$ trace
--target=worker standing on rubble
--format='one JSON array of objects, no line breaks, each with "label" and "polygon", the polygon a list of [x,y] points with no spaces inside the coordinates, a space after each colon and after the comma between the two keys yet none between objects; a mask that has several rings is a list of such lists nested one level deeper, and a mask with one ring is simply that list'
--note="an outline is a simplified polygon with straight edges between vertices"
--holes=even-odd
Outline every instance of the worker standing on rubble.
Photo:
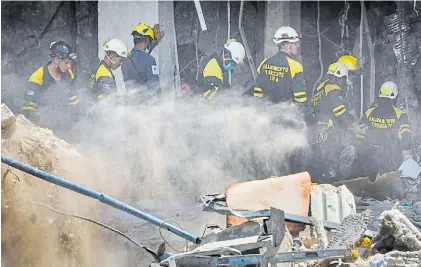
[{"label": "worker standing on rubble", "polygon": [[133,95],[136,103],[149,103],[150,101],[155,102],[161,98],[161,91],[159,83],[159,73],[155,58],[149,54],[158,43],[163,36],[158,25],[156,25],[152,28],[144,23],[140,23],[133,28],[132,33],[134,43],[134,47],[128,57],[123,63],[122,68],[123,77],[125,82],[127,91],[130,99]]},{"label": "worker standing on rubble", "polygon": [[75,76],[72,70],[72,63],[77,57],[72,47],[67,43],[63,41],[54,41],[50,43],[49,52],[51,59],[48,63],[40,67],[30,76],[25,93],[22,111],[25,117],[34,123],[51,129],[56,132],[67,132],[79,115],[79,99],[74,82]]},{"label": "worker standing on rubble", "polygon": [[117,88],[115,78],[111,70],[116,70],[122,64],[124,59],[127,58],[127,47],[124,42],[118,39],[111,39],[104,42],[103,47],[105,54],[104,59],[100,63],[94,74],[91,75],[91,86],[93,98],[97,101],[100,101],[104,99],[109,95],[117,92]]},{"label": "worker standing on rubble", "polygon": [[[411,144],[411,132],[407,115],[401,109],[396,106],[398,93],[398,88],[397,84],[391,81],[387,81],[380,88],[378,101],[373,104],[365,113],[361,120],[361,125],[366,126],[365,131],[358,132],[358,137],[364,140],[364,150],[361,159],[362,168],[371,180],[375,180],[377,174],[391,172],[389,171],[397,170],[401,162],[410,156]],[[401,156],[396,152],[402,152]]]},{"label": "worker standing on rubble", "polygon": [[205,59],[205,57],[202,57],[201,61],[206,61],[203,67],[200,68],[200,74],[196,91],[207,100],[212,100],[217,92],[225,89],[229,87],[229,84],[227,82],[228,78],[224,77],[227,72],[234,69],[237,64],[242,64],[245,56],[245,50],[243,45],[234,39],[229,39],[224,45],[222,56],[222,60],[220,60],[221,57],[216,54],[209,59]]},{"label": "worker standing on rubble", "polygon": [[268,99],[271,103],[290,102],[292,107],[299,106],[302,110],[306,110],[307,102],[307,95],[302,64],[291,57],[297,55],[299,46],[300,37],[296,31],[292,28],[287,26],[282,26],[274,34],[273,40],[279,49],[279,52],[273,56],[265,59],[261,62],[257,69],[258,74],[255,85],[253,94],[255,97]]},{"label": "worker standing on rubble", "polygon": [[[340,62],[336,62],[329,66],[326,76],[327,79],[319,84],[316,89],[311,100],[311,105],[313,110],[315,123],[314,135],[310,137],[315,148],[316,157],[313,177],[327,177],[330,181],[336,177],[342,177],[345,170],[341,170],[340,165],[340,161],[343,154],[344,147],[342,143],[343,135],[348,131],[348,127],[355,121],[353,116],[350,114],[348,104],[344,96],[347,84],[348,74],[348,68]],[[348,160],[356,161],[356,148],[355,150],[355,156]]]}]

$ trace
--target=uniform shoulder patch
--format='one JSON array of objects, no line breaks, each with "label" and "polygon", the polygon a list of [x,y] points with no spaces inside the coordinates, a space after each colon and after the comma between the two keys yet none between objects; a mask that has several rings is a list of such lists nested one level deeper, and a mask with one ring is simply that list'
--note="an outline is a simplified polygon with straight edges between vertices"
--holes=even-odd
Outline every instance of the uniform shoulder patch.
[{"label": "uniform shoulder patch", "polygon": [[152,68],[152,74],[154,75],[158,75],[159,73],[157,65],[153,65],[151,66]]}]

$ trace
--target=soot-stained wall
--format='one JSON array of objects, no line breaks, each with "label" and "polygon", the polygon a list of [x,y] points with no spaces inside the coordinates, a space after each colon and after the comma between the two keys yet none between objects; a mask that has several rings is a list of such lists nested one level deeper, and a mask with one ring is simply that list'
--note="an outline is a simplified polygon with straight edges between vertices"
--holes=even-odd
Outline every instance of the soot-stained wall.
[{"label": "soot-stained wall", "polygon": [[18,113],[23,100],[26,82],[33,71],[49,61],[48,49],[52,40],[65,40],[74,46],[79,57],[73,67],[77,75],[77,83],[80,90],[85,90],[89,82],[89,73],[94,66],[91,64],[97,64],[97,36],[98,32],[97,13],[97,2],[91,1],[84,2],[80,1],[36,1],[20,2],[14,1],[12,2],[2,2],[1,9],[2,21],[1,25],[2,35],[1,41],[2,45],[1,53],[2,79],[1,83],[2,89],[2,102],[7,104],[14,112]]}]

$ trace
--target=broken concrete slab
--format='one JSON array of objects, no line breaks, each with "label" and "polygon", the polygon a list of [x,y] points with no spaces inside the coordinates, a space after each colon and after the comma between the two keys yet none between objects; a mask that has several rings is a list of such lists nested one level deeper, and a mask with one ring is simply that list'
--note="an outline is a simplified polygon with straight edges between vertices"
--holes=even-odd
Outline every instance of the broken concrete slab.
[{"label": "broken concrete slab", "polygon": [[6,129],[15,123],[16,119],[16,117],[8,107],[3,103],[1,105],[1,126],[2,130],[5,129]]},{"label": "broken concrete slab", "polygon": [[371,182],[368,177],[362,177],[350,180],[334,183],[335,186],[344,185],[356,196],[361,196],[368,195],[374,198],[379,200],[383,200],[389,197],[394,197],[400,199],[404,196],[404,188],[401,178],[400,180],[401,171],[395,171],[387,173],[378,176],[374,182]]}]

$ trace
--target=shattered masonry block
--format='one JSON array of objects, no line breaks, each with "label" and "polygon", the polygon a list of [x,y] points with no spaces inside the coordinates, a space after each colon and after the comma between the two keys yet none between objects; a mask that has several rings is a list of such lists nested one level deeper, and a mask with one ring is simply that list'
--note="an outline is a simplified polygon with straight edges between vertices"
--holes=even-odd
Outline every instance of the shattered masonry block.
[{"label": "shattered masonry block", "polygon": [[367,210],[358,214],[352,214],[346,217],[343,221],[341,225],[334,234],[328,247],[328,249],[333,248],[342,248],[348,245],[353,244],[358,240],[359,240],[364,233],[367,228],[369,221],[371,217],[371,210]]},{"label": "shattered masonry block", "polygon": [[2,129],[6,129],[16,122],[16,117],[8,107],[3,102],[1,105],[1,127]]}]

